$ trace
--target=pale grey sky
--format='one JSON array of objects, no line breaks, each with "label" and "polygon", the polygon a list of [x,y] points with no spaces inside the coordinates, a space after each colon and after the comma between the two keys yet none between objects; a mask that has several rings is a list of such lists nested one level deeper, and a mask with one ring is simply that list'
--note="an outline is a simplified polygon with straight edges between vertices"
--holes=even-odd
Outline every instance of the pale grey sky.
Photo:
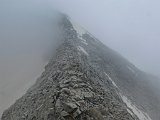
[{"label": "pale grey sky", "polygon": [[21,96],[28,87],[40,74],[43,70],[43,66],[45,65],[45,61],[42,58],[42,53],[46,53],[45,48],[50,46],[54,36],[54,26],[53,22],[55,18],[54,10],[58,10],[67,14],[75,21],[86,29],[104,43],[118,52],[134,64],[141,69],[145,71],[156,75],[160,77],[160,53],[159,55],[160,47],[160,1],[158,0],[0,0],[0,115],[2,111],[15,101],[16,98]]},{"label": "pale grey sky", "polygon": [[57,43],[54,42],[55,32],[56,25],[54,24],[57,19],[52,7],[49,7],[48,2],[46,3],[41,0],[35,0],[37,1],[29,0],[0,0],[0,117],[3,110],[10,106],[17,99],[22,96],[29,86],[33,84],[43,71],[44,66],[47,61],[45,61],[44,56],[48,51],[48,49],[54,49]]},{"label": "pale grey sky", "polygon": [[112,48],[120,53],[139,68],[145,71],[156,75],[160,77],[160,21],[160,0],[49,0],[52,4],[53,7],[68,14],[72,18],[93,34],[108,46]]}]

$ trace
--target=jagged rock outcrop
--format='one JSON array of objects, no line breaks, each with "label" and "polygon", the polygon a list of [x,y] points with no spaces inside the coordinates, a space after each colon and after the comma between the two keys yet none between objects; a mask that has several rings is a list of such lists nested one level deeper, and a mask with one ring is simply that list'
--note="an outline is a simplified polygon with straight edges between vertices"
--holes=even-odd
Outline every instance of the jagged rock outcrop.
[{"label": "jagged rock outcrop", "polygon": [[[62,29],[62,36],[61,34],[62,44],[58,48],[52,59],[49,62],[47,66],[46,64],[45,70],[34,85],[28,90],[26,94],[16,101],[9,109],[4,112],[2,116],[2,120],[152,120],[147,114],[145,109],[143,110],[136,106],[136,100],[132,103],[129,99],[136,96],[128,94],[134,87],[135,83],[130,76],[138,77],[141,72],[130,63],[115,52],[105,46],[99,41],[86,31],[76,25],[67,17],[63,16],[59,24]],[[127,86],[125,87],[123,86],[129,84],[133,86],[130,91],[127,91]],[[124,80],[129,80],[125,83],[122,83],[126,81]],[[139,72],[134,72],[137,70]]]}]

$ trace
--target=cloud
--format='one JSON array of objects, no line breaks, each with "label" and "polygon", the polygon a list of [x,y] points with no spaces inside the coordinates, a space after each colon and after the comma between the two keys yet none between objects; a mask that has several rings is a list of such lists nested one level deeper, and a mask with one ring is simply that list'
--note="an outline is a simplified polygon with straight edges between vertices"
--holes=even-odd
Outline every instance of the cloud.
[{"label": "cloud", "polygon": [[160,8],[159,10],[160,1],[156,0],[151,1],[149,0],[91,0],[66,0],[68,1],[62,0],[49,0],[52,2],[52,6],[57,9],[66,13],[72,18],[85,28],[91,33],[95,35],[100,40],[108,46],[116,50],[134,64],[141,69],[145,71],[156,75],[160,77],[160,65],[159,67],[160,61],[160,57],[159,53],[160,49],[160,32],[159,34],[160,28]]},{"label": "cloud", "polygon": [[45,64],[46,64],[48,56],[45,55],[52,50],[53,53],[56,47],[59,42],[54,39],[56,37],[58,29],[57,24],[59,18],[57,13],[50,5],[50,3],[43,0],[23,0],[25,1],[19,0],[1,0],[0,3],[0,61],[0,107],[0,113],[10,105],[18,98],[23,95],[30,85],[32,85],[42,72]]}]

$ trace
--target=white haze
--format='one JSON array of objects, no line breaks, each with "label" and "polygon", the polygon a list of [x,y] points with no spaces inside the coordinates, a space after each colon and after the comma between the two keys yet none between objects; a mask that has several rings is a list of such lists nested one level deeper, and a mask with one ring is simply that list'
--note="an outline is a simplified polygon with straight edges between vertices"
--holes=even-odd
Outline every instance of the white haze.
[{"label": "white haze", "polygon": [[9,107],[17,99],[24,94],[27,89],[35,82],[36,78],[40,76],[43,70],[48,58],[48,53],[55,49],[58,43],[55,39],[58,30],[56,25],[59,18],[57,14],[53,9],[48,2],[41,0],[1,0],[0,3],[0,115],[2,114],[3,110]]},{"label": "white haze", "polygon": [[108,46],[112,48],[120,53],[139,68],[144,71],[151,73],[160,77],[160,32],[160,1],[158,0],[49,0],[53,3],[53,7],[68,14],[72,18],[85,28],[91,33],[93,34],[100,40]]},{"label": "white haze", "polygon": [[160,38],[160,2],[156,0],[90,0],[0,0],[0,113],[10,105],[25,92],[30,85],[33,84],[36,79],[41,73],[46,62],[44,56],[48,51],[48,49],[56,48],[58,43],[54,41],[56,27],[54,23],[57,21],[57,16],[53,9],[61,11],[69,15],[72,19],[85,28],[91,33],[93,34],[108,46],[116,50],[142,70],[155,74],[160,77]]}]

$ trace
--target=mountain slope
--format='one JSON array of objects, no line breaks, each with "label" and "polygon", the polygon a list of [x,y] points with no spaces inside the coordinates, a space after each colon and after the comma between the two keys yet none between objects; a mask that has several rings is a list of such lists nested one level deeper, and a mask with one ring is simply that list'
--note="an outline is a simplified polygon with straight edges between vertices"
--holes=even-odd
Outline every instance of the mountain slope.
[{"label": "mountain slope", "polygon": [[[154,96],[153,91],[149,89],[149,85],[146,81],[144,76],[147,76],[130,63],[117,53],[104,45],[85,30],[78,26],[67,17],[63,16],[59,24],[59,25],[62,30],[61,37],[62,44],[60,44],[56,52],[53,57],[45,68],[45,70],[34,85],[30,88],[24,96],[15,102],[9,109],[4,112],[2,116],[2,120],[151,120],[150,115],[154,120],[158,120],[156,114],[152,114],[154,105],[149,106],[150,104],[156,102],[160,102],[156,99],[151,98],[151,102],[149,98]],[[154,110],[159,110],[159,106]],[[149,107],[149,111],[147,110]]]}]

